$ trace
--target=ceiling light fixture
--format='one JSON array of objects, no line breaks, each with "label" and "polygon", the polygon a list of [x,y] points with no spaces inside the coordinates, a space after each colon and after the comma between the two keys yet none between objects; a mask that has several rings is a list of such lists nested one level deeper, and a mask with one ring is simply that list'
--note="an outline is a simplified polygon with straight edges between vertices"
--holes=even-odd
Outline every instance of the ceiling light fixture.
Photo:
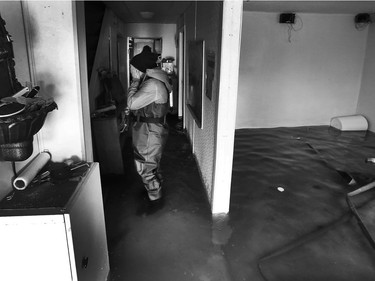
[{"label": "ceiling light fixture", "polygon": [[146,19],[150,19],[154,16],[154,12],[146,11],[141,11],[140,14],[142,17],[142,18]]}]

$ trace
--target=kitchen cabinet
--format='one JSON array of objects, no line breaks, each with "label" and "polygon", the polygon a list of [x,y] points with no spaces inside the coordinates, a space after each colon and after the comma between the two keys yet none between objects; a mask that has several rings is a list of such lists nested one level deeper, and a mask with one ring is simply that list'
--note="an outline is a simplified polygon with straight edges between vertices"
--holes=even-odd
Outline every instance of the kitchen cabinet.
[{"label": "kitchen cabinet", "polygon": [[79,175],[60,183],[44,183],[39,186],[28,187],[23,191],[17,191],[9,201],[5,197],[0,203],[0,280],[9,281],[66,281],[70,280],[87,281],[102,281],[107,280],[109,272],[109,264],[99,167],[98,163],[91,163]]}]

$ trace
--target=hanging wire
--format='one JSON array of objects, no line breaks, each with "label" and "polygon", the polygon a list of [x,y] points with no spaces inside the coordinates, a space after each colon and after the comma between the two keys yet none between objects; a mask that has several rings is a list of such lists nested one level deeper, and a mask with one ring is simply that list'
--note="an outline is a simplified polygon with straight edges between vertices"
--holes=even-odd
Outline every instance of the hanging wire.
[{"label": "hanging wire", "polygon": [[303,22],[300,16],[296,15],[295,17],[296,21],[295,19],[295,23],[296,24],[292,25],[292,29],[295,31],[298,31],[302,29],[303,27]]},{"label": "hanging wire", "polygon": [[294,24],[290,23],[288,25],[288,42],[291,43],[292,31],[298,31],[302,29],[303,27],[303,22],[301,18],[297,14],[295,17],[295,22]]},{"label": "hanging wire", "polygon": [[288,42],[291,43],[291,33],[293,29],[293,28],[292,24],[288,24]]}]

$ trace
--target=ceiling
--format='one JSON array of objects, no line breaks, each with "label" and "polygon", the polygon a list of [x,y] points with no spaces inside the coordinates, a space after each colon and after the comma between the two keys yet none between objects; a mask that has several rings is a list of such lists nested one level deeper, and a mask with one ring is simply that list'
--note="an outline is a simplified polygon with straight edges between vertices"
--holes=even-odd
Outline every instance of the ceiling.
[{"label": "ceiling", "polygon": [[375,13],[375,1],[245,1],[244,4],[244,10],[247,11],[274,12],[285,12],[314,13],[337,14]]},{"label": "ceiling", "polygon": [[[180,15],[184,13],[188,6],[193,3],[190,1],[102,1],[107,7],[111,8],[116,15],[118,17],[125,23],[176,23]],[[151,18],[147,18],[147,14],[152,11]],[[141,14],[142,12],[146,12],[143,18]]]},{"label": "ceiling", "polygon": [[[191,5],[196,1],[147,1],[139,0],[137,1],[102,1],[107,7],[111,8],[116,15],[125,23],[176,23],[180,15]],[[375,13],[375,1],[289,1],[245,0],[243,7],[244,11],[276,12],[315,13],[340,14]],[[142,17],[141,12],[152,13],[150,18]]]}]

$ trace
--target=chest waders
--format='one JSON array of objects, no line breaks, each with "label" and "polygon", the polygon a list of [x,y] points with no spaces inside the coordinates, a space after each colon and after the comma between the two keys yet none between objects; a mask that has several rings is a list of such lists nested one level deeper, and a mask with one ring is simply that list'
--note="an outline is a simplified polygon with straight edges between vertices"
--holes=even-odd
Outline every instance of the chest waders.
[{"label": "chest waders", "polygon": [[160,162],[168,135],[168,127],[165,121],[165,117],[168,109],[168,103],[160,104],[153,103],[137,111],[135,120],[132,129],[135,165],[138,173],[141,177],[148,194],[149,200],[156,200],[162,197],[161,185]]}]

